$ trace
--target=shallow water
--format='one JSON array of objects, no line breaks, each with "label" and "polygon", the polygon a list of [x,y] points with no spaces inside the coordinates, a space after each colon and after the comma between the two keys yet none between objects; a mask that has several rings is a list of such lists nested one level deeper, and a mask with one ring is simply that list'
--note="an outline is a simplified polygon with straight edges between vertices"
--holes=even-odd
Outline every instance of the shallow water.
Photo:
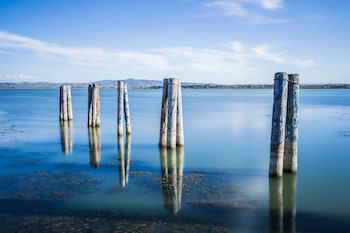
[{"label": "shallow water", "polygon": [[101,100],[101,127],[93,130],[87,127],[87,90],[72,90],[74,120],[69,124],[60,124],[58,117],[59,90],[0,90],[0,205],[1,223],[12,223],[12,228],[3,228],[3,232],[7,231],[39,229],[43,231],[57,230],[82,231],[147,231],[170,232],[174,230],[192,232],[282,232],[344,232],[350,231],[350,192],[348,171],[350,144],[350,90],[301,90],[299,116],[299,165],[297,175],[286,174],[281,180],[269,179],[268,174],[272,104],[272,90],[193,90],[183,89],[183,99],[185,146],[174,151],[160,150],[158,145],[161,99],[161,90],[129,90],[132,133],[131,138],[117,138],[117,94],[115,90],[100,90]]}]

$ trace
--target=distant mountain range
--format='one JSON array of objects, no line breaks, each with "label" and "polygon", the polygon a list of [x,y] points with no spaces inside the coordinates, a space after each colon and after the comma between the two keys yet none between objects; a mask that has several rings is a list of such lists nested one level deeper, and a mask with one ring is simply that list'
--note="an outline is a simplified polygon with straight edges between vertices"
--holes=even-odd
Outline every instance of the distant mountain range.
[{"label": "distant mountain range", "polygon": [[[113,89],[117,87],[119,80],[103,80],[94,82],[70,83],[62,83],[40,82],[23,82],[19,83],[9,82],[4,82],[0,83],[0,89],[56,89],[63,85],[69,85],[73,88],[79,89],[83,89],[87,88],[89,84],[96,83],[101,89]],[[202,83],[198,83],[182,82],[182,88],[203,89],[269,89],[273,88],[273,84],[228,84]],[[153,89],[162,88],[163,84],[163,80],[156,80],[134,79],[125,79],[124,81],[128,84],[128,88],[133,89]],[[308,89],[350,89],[350,84],[301,84],[301,88]]]}]

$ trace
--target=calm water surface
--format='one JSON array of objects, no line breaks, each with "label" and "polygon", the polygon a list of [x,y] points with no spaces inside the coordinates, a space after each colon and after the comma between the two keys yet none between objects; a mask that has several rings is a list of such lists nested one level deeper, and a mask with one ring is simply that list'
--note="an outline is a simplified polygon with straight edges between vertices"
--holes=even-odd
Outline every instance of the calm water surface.
[{"label": "calm water surface", "polygon": [[[59,90],[0,90],[0,206],[1,224],[14,223],[13,231],[38,227],[44,231],[51,228],[45,228],[44,223],[62,230],[51,222],[66,224],[71,231],[87,230],[122,231],[114,223],[133,230],[131,223],[142,222],[136,230],[145,231],[142,224],[158,223],[161,228],[145,228],[150,231],[169,232],[173,230],[189,232],[195,230],[188,227],[198,227],[197,231],[263,232],[350,232],[350,188],[349,184],[350,144],[350,90],[301,90],[299,116],[299,166],[297,175],[286,174],[283,179],[269,179],[268,172],[273,90],[191,90],[183,89],[183,99],[185,146],[174,151],[158,149],[161,96],[161,90],[129,90],[129,99],[131,115],[132,133],[130,138],[117,138],[117,94],[115,90],[100,90],[101,102],[101,128],[93,129],[87,128],[87,90],[72,90],[74,119],[71,123],[61,124],[58,119]],[[70,219],[96,217],[98,223],[82,226],[73,221],[68,225],[67,212]],[[35,216],[41,216],[43,223],[35,225]],[[125,222],[117,222],[121,217],[125,217]]]}]

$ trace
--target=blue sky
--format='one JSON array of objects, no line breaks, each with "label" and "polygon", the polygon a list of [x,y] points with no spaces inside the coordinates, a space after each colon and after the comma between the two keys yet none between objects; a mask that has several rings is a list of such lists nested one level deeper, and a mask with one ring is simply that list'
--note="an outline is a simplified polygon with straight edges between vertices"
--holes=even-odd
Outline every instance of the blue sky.
[{"label": "blue sky", "polygon": [[116,80],[130,78],[155,79],[159,80],[170,77],[176,77],[182,81],[197,82],[208,82],[228,84],[261,83],[273,83],[274,72],[300,73],[301,83],[350,83],[350,15],[350,1],[344,0],[333,1],[329,0],[143,0],[0,0],[0,82],[40,81],[59,82],[89,82],[106,79]]}]

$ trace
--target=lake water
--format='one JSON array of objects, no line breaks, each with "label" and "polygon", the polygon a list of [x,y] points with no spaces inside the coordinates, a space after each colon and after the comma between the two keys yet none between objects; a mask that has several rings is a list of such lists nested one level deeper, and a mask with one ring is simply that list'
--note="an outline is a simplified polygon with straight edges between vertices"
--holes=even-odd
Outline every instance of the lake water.
[{"label": "lake water", "polygon": [[117,138],[117,90],[100,90],[101,104],[101,127],[94,129],[87,128],[87,90],[73,90],[72,95],[74,119],[72,123],[61,124],[58,118],[59,90],[0,90],[0,216],[1,232],[21,231],[122,232],[350,232],[350,178],[349,173],[350,155],[350,90],[300,90],[298,175],[285,174],[283,179],[270,179],[268,175],[273,90],[183,90],[183,99],[185,146],[176,150],[159,150],[158,145],[162,90],[129,90],[132,131],[131,138]]}]

